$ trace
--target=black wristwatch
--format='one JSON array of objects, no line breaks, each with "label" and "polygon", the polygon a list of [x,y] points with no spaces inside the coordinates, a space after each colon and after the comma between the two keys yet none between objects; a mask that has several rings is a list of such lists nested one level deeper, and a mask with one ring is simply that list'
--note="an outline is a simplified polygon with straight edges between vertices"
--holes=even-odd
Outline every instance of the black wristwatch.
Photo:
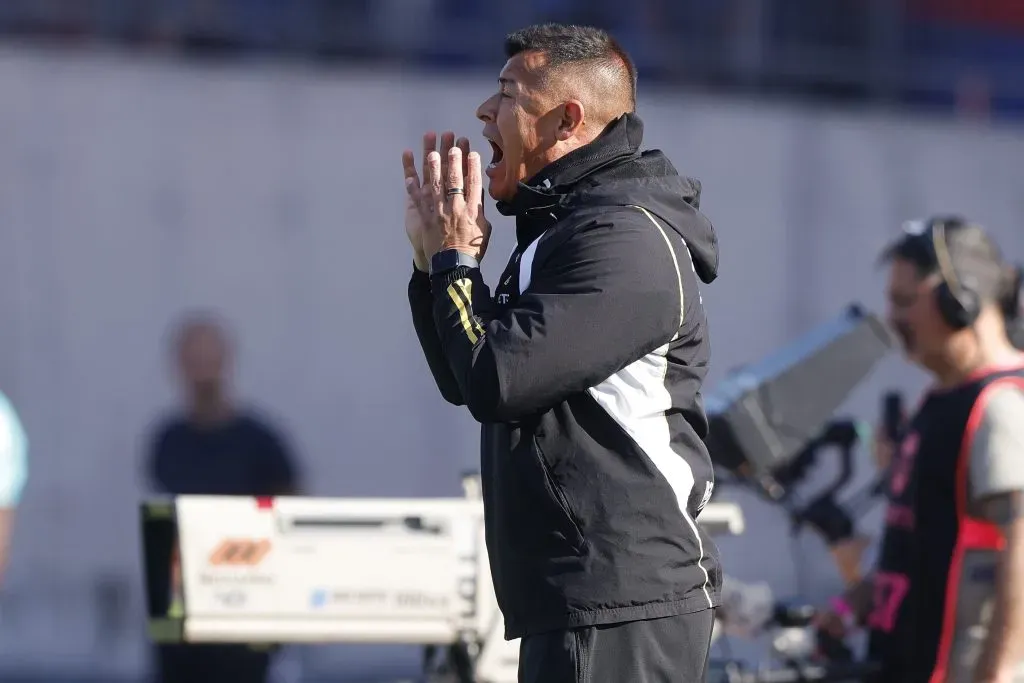
[{"label": "black wristwatch", "polygon": [[479,263],[477,259],[469,255],[454,249],[448,249],[435,253],[431,259],[430,266],[430,275],[432,276],[447,272],[459,267],[463,266],[471,268],[479,268]]}]

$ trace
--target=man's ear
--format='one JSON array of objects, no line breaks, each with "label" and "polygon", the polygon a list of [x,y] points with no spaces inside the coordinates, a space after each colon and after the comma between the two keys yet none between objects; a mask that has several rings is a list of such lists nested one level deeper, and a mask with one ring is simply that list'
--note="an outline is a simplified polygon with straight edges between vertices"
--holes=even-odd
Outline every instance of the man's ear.
[{"label": "man's ear", "polygon": [[584,123],[585,117],[585,112],[583,104],[577,100],[569,100],[562,105],[562,112],[557,132],[557,139],[561,141],[565,141],[574,137],[578,134]]}]

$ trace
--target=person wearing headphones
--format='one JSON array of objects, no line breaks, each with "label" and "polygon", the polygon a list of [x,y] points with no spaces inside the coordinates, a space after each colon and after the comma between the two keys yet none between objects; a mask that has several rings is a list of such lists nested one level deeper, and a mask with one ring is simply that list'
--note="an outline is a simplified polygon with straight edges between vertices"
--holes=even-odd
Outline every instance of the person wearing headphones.
[{"label": "person wearing headphones", "polygon": [[24,429],[12,405],[4,395],[0,392],[0,579],[7,565],[14,514],[27,480],[27,440]]},{"label": "person wearing headphones", "polygon": [[996,245],[982,228],[958,217],[939,217],[907,224],[903,235],[885,250],[882,261],[889,266],[888,296],[890,321],[910,360],[928,372],[934,381],[894,444],[888,478],[886,527],[875,571],[833,602],[831,614],[821,624],[833,637],[858,626],[869,630],[868,656],[883,668],[874,683],[1016,683],[1024,681],[1024,355],[1011,344],[1008,334],[1020,305],[1020,270],[1005,263]]}]

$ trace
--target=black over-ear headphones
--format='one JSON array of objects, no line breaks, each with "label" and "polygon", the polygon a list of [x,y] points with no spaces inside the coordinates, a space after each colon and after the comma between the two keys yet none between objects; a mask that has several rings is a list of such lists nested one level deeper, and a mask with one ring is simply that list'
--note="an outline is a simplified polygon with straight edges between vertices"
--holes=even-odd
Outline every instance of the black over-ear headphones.
[{"label": "black over-ear headphones", "polygon": [[930,238],[941,281],[935,289],[936,303],[942,317],[949,326],[957,330],[966,328],[974,324],[981,311],[981,300],[978,294],[969,284],[962,281],[951,260],[946,234],[947,223],[952,227],[964,225],[960,220],[952,221],[941,219],[934,219],[929,222]]},{"label": "black over-ear headphones", "polygon": [[1005,314],[1008,319],[1017,319],[1022,317],[1022,296],[1024,292],[1024,266],[1018,265],[1014,267],[1014,277],[1011,286],[1011,290],[1005,305]]}]

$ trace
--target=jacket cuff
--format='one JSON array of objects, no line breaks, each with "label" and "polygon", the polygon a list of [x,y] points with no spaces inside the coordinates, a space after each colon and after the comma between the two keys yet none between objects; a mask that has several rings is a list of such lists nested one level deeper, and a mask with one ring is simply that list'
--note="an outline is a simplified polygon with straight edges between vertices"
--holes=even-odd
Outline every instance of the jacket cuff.
[{"label": "jacket cuff", "polygon": [[419,270],[414,263],[413,272],[411,277],[411,281],[413,285],[424,288],[429,288],[430,284],[430,277],[429,273]]},{"label": "jacket cuff", "polygon": [[444,292],[453,282],[467,277],[473,268],[463,265],[430,276],[431,289],[435,292]]},{"label": "jacket cuff", "polygon": [[480,268],[478,260],[472,256],[454,249],[445,249],[433,255],[431,259],[430,270],[431,283],[433,291],[445,291],[449,285],[458,280],[466,277],[471,270]]}]

